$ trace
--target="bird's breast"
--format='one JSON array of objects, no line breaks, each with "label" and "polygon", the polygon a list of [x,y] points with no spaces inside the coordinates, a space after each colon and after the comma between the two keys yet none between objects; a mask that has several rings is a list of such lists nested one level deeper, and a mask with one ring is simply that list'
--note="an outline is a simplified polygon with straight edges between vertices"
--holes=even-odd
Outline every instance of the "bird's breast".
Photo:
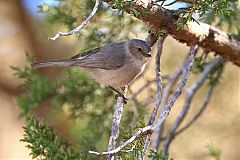
[{"label": "bird's breast", "polygon": [[90,73],[93,78],[100,83],[103,84],[107,86],[111,86],[115,88],[119,88],[129,83],[134,79],[143,71],[145,67],[145,63],[140,61],[129,61],[129,63],[127,63],[123,66],[113,70],[109,70],[97,68],[89,68],[87,69]]}]

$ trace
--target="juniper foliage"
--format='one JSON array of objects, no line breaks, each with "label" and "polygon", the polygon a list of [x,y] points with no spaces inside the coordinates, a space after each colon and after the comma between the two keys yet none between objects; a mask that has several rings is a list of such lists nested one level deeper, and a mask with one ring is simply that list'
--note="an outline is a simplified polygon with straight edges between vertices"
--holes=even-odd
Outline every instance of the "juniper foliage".
[{"label": "juniper foliage", "polygon": [[28,116],[26,119],[25,125],[23,128],[25,133],[23,139],[21,139],[22,142],[26,142],[27,143],[26,147],[31,150],[31,153],[32,159],[51,160],[57,159],[60,160],[64,160],[69,159],[74,160],[78,160],[82,158],[81,154],[77,148],[75,148],[71,147],[65,139],[54,134],[53,129],[52,127],[48,127],[45,123],[40,123],[32,116]]}]

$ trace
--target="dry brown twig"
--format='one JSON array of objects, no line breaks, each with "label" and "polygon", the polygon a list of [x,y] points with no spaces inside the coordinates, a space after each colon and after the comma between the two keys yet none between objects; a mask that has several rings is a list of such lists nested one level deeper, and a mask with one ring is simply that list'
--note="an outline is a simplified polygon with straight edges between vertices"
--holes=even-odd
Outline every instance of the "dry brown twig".
[{"label": "dry brown twig", "polygon": [[57,39],[61,36],[67,36],[78,33],[81,29],[83,29],[90,21],[96,13],[99,7],[100,1],[101,0],[96,0],[95,5],[92,11],[85,21],[80,25],[74,29],[68,32],[59,32],[54,36],[48,39],[55,40]]},{"label": "dry brown twig", "polygon": [[140,137],[144,135],[147,135],[152,133],[156,128],[162,124],[162,123],[167,117],[170,112],[170,111],[178,97],[179,97],[184,87],[191,70],[194,60],[197,50],[197,45],[194,45],[196,46],[191,47],[187,62],[188,62],[184,68],[182,77],[179,81],[179,82],[175,91],[169,100],[164,109],[160,114],[156,120],[152,125],[144,127],[145,128],[139,128],[133,135],[133,136],[116,148],[110,151],[102,152],[89,151],[89,154],[98,155],[96,156],[110,155],[114,155],[118,153],[125,147]]}]

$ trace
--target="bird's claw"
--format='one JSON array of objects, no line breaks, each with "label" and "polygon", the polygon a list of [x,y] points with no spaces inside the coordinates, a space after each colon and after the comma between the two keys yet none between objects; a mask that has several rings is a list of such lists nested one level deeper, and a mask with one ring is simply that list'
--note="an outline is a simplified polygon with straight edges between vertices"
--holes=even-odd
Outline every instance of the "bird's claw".
[{"label": "bird's claw", "polygon": [[122,97],[123,99],[123,103],[126,104],[127,104],[127,100],[129,100],[124,96],[125,95],[121,93],[117,93],[115,97],[116,101],[118,98],[118,97]]}]

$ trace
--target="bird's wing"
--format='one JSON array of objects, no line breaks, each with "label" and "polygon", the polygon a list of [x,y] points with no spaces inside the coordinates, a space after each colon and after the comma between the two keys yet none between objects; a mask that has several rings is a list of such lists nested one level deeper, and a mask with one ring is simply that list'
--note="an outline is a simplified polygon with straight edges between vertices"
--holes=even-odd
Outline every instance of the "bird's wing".
[{"label": "bird's wing", "polygon": [[71,58],[71,59],[75,59],[82,58],[88,56],[89,56],[96,53],[100,51],[101,47],[97,48],[96,48],[92,50],[80,53],[72,57]]},{"label": "bird's wing", "polygon": [[71,65],[74,66],[79,66],[93,68],[98,68],[111,70],[116,69],[123,66],[126,62],[127,58],[126,50],[124,44],[122,43],[111,43],[101,48],[98,48],[88,52],[83,53],[88,55],[86,55],[86,56],[80,59]]}]

